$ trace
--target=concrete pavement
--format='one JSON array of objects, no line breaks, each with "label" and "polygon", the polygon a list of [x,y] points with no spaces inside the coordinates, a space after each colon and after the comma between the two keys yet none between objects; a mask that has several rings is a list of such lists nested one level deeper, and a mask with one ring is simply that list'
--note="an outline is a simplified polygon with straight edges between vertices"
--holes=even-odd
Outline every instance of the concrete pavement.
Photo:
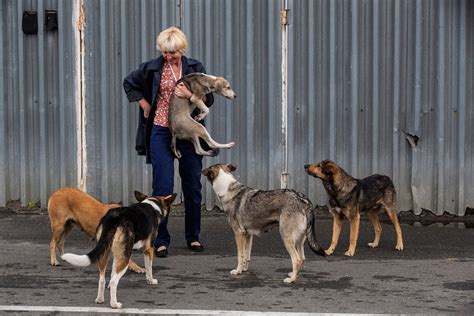
[{"label": "concrete pavement", "polygon": [[[254,240],[253,255],[249,271],[241,276],[232,276],[228,273],[236,266],[236,252],[233,236],[224,216],[214,214],[202,218],[202,237],[206,250],[202,255],[188,252],[184,240],[184,223],[182,215],[170,218],[170,229],[173,239],[169,257],[153,260],[154,275],[159,285],[151,286],[146,284],[144,275],[127,272],[120,282],[118,289],[118,299],[129,314],[138,314],[147,311],[151,313],[190,313],[207,314],[233,310],[235,315],[245,311],[280,313],[474,313],[474,229],[465,229],[463,223],[447,224],[434,224],[427,226],[402,224],[406,250],[400,252],[394,251],[395,235],[393,227],[387,223],[383,224],[382,240],[378,249],[369,249],[366,245],[373,237],[371,224],[364,219],[361,224],[361,230],[355,258],[347,258],[342,255],[348,247],[348,223],[344,223],[339,244],[335,254],[327,258],[316,256],[306,247],[306,260],[303,271],[295,284],[284,284],[283,280],[291,268],[291,262],[276,229]],[[63,264],[57,267],[49,266],[49,242],[50,236],[49,219],[46,212],[20,213],[2,211],[0,215],[0,315],[8,311],[17,315],[36,308],[37,314],[98,314],[110,312],[108,291],[104,305],[94,304],[97,289],[98,273],[96,266],[81,268]],[[65,242],[65,251],[84,254],[95,245],[75,228]],[[328,246],[331,236],[331,220],[327,217],[318,218],[318,238],[324,247]],[[143,261],[141,254],[135,253],[134,257],[141,265]]]}]

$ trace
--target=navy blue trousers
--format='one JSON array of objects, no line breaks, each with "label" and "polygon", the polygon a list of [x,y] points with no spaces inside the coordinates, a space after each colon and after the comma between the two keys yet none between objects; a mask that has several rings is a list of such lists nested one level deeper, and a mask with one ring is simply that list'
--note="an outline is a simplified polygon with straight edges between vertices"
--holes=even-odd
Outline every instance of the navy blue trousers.
[{"label": "navy blue trousers", "polygon": [[[188,141],[177,139],[177,147],[182,156],[178,161],[185,209],[185,237],[188,244],[199,240],[201,216],[201,205],[202,197],[201,190],[202,186],[201,184],[202,156],[195,153],[194,147],[192,143]],[[154,125],[152,131],[150,148],[153,176],[152,186],[153,190],[153,195],[168,195],[173,193],[174,179],[174,157],[171,151],[171,133],[169,128]],[[169,216],[160,224],[157,238],[154,243],[154,247],[164,246],[168,247],[171,239],[167,226]]]}]

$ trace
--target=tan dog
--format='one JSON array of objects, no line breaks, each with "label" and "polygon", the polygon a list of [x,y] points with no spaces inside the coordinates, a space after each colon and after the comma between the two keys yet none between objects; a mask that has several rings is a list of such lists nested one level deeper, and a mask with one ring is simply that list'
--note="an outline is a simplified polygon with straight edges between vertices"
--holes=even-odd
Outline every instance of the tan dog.
[{"label": "tan dog", "polygon": [[362,179],[357,179],[352,177],[348,174],[338,165],[332,161],[328,160],[324,160],[317,164],[303,166],[307,173],[322,180],[323,185],[330,198],[329,202],[333,216],[333,229],[331,245],[325,252],[327,255],[331,255],[334,251],[337,245],[342,223],[344,216],[348,218],[350,222],[350,244],[345,256],[354,256],[359,232],[360,215],[366,213],[374,228],[375,236],[374,241],[368,244],[369,247],[374,248],[378,246],[380,240],[382,228],[379,219],[379,214],[384,208],[394,226],[396,233],[396,244],[395,249],[400,251],[403,250],[403,241],[401,228],[398,219],[396,209],[396,192],[392,181],[388,176],[376,174],[370,176]]},{"label": "tan dog", "polygon": [[[48,213],[50,218],[52,235],[50,245],[50,249],[51,265],[55,266],[59,264],[56,255],[56,246],[60,255],[64,255],[64,243],[66,235],[69,233],[75,224],[90,238],[95,239],[97,227],[101,219],[110,209],[120,207],[122,205],[114,204],[103,204],[91,196],[76,188],[68,187],[64,187],[54,192],[49,199],[48,204]],[[130,260],[129,269],[137,273],[144,273],[145,269],[140,267],[132,260]]]}]

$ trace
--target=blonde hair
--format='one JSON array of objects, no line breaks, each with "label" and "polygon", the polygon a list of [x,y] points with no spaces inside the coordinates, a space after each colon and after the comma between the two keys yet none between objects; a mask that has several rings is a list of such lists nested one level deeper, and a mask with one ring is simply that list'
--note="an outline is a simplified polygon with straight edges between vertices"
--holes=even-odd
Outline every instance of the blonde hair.
[{"label": "blonde hair", "polygon": [[187,39],[185,35],[179,28],[175,27],[171,27],[164,30],[157,36],[156,41],[156,48],[162,52],[173,52],[178,51],[176,52],[184,53],[188,47],[188,43]]}]

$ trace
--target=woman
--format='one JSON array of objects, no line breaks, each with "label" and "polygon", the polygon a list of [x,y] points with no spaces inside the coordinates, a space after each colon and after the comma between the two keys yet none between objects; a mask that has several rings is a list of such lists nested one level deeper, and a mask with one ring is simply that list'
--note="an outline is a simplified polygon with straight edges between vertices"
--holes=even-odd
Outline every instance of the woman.
[{"label": "woman", "polygon": [[[159,34],[156,40],[157,49],[163,54],[157,58],[141,64],[138,69],[134,71],[124,79],[123,85],[129,101],[133,102],[137,101],[140,107],[140,121],[136,148],[139,154],[147,156],[147,162],[152,164],[153,177],[152,186],[154,195],[168,195],[173,193],[174,167],[174,157],[170,151],[171,135],[169,128],[168,116],[170,97],[174,90],[176,96],[190,99],[192,94],[184,84],[175,85],[182,76],[195,72],[205,73],[205,69],[201,62],[184,56],[188,44],[185,34],[179,29],[175,27],[170,27]],[[179,172],[181,179],[185,210],[185,236],[188,248],[193,251],[200,252],[205,250],[199,239],[201,215],[201,191],[200,172],[202,168],[202,156],[196,154],[192,143],[188,141],[178,140],[177,147],[183,156],[179,160]],[[167,227],[168,218],[160,224],[157,238],[154,242],[157,257],[167,257],[170,241],[170,236]],[[213,103],[214,99],[212,94],[208,94],[203,101],[209,108]]]}]

